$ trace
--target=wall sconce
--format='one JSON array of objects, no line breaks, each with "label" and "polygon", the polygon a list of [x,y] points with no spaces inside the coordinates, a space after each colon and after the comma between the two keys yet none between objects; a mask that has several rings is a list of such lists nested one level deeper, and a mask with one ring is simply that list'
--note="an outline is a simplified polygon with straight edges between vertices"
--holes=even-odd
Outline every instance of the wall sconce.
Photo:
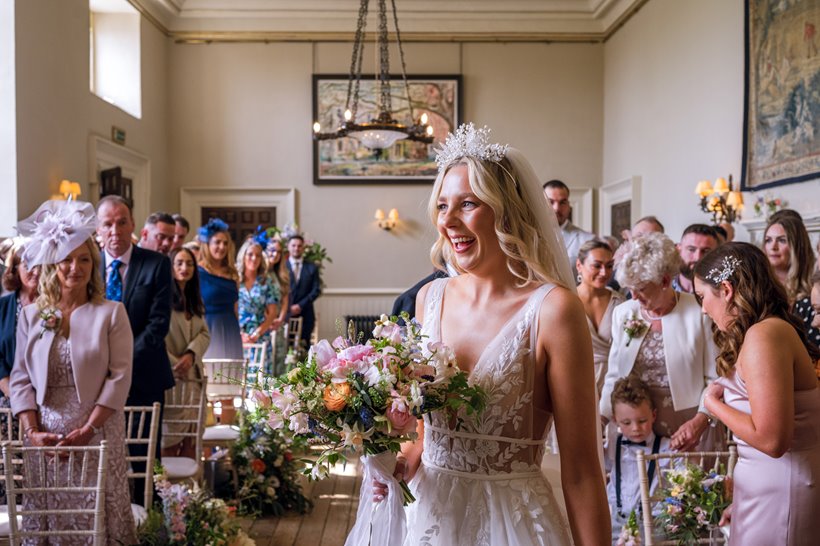
[{"label": "wall sconce", "polygon": [[377,209],[374,217],[377,221],[379,228],[389,231],[397,226],[399,218],[399,214],[396,208],[392,208],[386,217],[383,209]]},{"label": "wall sconce", "polygon": [[728,179],[718,178],[715,182],[713,187],[709,180],[700,181],[696,186],[695,193],[700,196],[700,207],[703,212],[711,213],[714,225],[724,222],[732,223],[740,219],[740,212],[744,206],[741,192],[734,189],[731,174]]},{"label": "wall sconce", "polygon": [[59,193],[62,199],[66,200],[70,198],[75,201],[81,193],[80,183],[65,179],[60,182]]}]

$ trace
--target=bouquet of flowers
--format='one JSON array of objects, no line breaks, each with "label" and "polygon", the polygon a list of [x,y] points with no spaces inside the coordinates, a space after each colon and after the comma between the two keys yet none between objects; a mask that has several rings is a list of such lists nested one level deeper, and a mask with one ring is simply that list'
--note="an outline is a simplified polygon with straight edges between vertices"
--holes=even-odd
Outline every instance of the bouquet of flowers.
[{"label": "bouquet of flowers", "polygon": [[158,464],[154,471],[154,483],[161,502],[161,511],[156,508],[151,508],[146,519],[138,529],[139,545],[155,546],[255,546],[255,542],[243,532],[234,516],[235,508],[227,506],[223,500],[212,498],[207,491],[200,489],[195,483],[192,487],[182,483],[171,484],[168,480],[163,468]]},{"label": "bouquet of flowers", "polygon": [[641,537],[635,510],[632,510],[626,524],[622,527],[621,532],[617,541],[616,546],[641,546]]},{"label": "bouquet of flowers", "polygon": [[305,439],[271,429],[267,422],[271,411],[271,399],[261,391],[255,391],[256,407],[246,415],[238,440],[231,448],[231,459],[238,476],[239,488],[237,494],[238,508],[241,513],[257,516],[266,515],[280,515],[287,510],[293,510],[299,513],[305,513],[311,508],[312,502],[304,496],[298,477],[302,464],[293,454],[307,450],[307,444]]},{"label": "bouquet of flowers", "polygon": [[754,206],[755,215],[760,216],[765,213],[767,219],[770,215],[787,206],[787,202],[780,199],[772,197],[769,193],[762,195],[757,195],[753,206]]},{"label": "bouquet of flowers", "polygon": [[707,472],[695,465],[687,464],[684,468],[664,470],[671,486],[662,490],[662,511],[657,520],[657,525],[667,538],[682,544],[690,544],[697,543],[698,539],[707,537],[717,528],[723,511],[731,504],[729,478],[724,474],[714,471]]},{"label": "bouquet of flowers", "polygon": [[285,245],[287,240],[296,235],[299,235],[305,238],[305,243],[303,259],[308,262],[314,263],[319,266],[320,272],[323,270],[325,262],[332,263],[333,259],[329,257],[326,249],[319,243],[306,237],[300,232],[297,224],[289,223],[281,229],[277,227],[270,227],[265,231],[269,240],[278,237],[285,241]]},{"label": "bouquet of flowers", "polygon": [[[298,434],[309,434],[321,440],[325,447],[316,460],[304,471],[313,479],[321,479],[329,474],[331,466],[346,459],[345,451],[373,455],[385,452],[398,453],[402,442],[416,439],[417,420],[427,413],[446,409],[456,414],[462,407],[470,414],[482,410],[485,403],[485,395],[480,387],[469,385],[466,374],[457,367],[452,350],[440,343],[428,344],[426,357],[418,323],[405,314],[406,326],[399,326],[397,317],[382,315],[373,332],[374,338],[363,344],[355,342],[355,332],[350,332],[347,339],[339,337],[331,343],[324,339],[311,348],[306,361],[298,364],[286,375],[274,381],[272,396],[273,411],[268,422],[275,429],[285,427]],[[406,500],[413,502],[408,489]]]},{"label": "bouquet of flowers", "polygon": [[[372,338],[363,344],[358,341],[351,323],[347,339],[339,337],[331,343],[324,339],[312,347],[306,360],[275,381],[272,396],[273,410],[269,422],[272,428],[286,427],[298,434],[309,434],[324,445],[317,459],[307,466],[305,471],[313,480],[326,477],[335,463],[346,460],[345,452],[363,454],[364,471],[357,522],[350,534],[369,537],[373,544],[401,543],[404,515],[402,505],[415,500],[406,484],[395,480],[392,475],[401,443],[416,439],[417,420],[425,414],[436,411],[450,411],[458,421],[461,409],[468,415],[483,410],[487,397],[480,387],[470,385],[466,374],[457,367],[453,351],[441,343],[425,343],[417,322],[404,313],[405,326],[399,326],[397,317],[382,315],[376,323]],[[381,504],[383,509],[373,510],[371,486],[374,478],[388,486],[388,498]]]}]

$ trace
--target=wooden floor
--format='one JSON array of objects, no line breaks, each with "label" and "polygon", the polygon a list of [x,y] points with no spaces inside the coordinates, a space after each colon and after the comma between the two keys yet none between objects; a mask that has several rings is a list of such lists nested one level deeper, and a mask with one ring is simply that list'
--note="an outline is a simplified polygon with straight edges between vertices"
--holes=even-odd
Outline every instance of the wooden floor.
[{"label": "wooden floor", "polygon": [[358,505],[360,464],[357,458],[345,467],[338,465],[333,470],[330,477],[318,482],[305,482],[304,487],[305,494],[314,502],[314,509],[306,515],[289,514],[282,517],[267,517],[254,520],[243,520],[243,527],[258,546],[342,546],[349,530],[355,522],[356,510]]}]

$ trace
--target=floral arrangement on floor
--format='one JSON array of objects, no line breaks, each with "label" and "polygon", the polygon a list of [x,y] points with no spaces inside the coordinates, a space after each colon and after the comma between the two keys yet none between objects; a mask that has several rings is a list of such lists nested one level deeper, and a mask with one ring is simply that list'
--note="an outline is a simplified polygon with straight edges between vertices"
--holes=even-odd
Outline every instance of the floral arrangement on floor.
[{"label": "floral arrangement on floor", "polygon": [[779,198],[774,198],[771,194],[767,193],[763,195],[756,195],[754,205],[753,205],[756,217],[757,216],[765,215],[767,219],[770,215],[787,206],[789,203]]},{"label": "floral arrangement on floor", "polygon": [[161,502],[161,508],[153,507],[149,509],[147,519],[138,527],[138,536],[139,544],[145,546],[255,546],[255,542],[241,530],[239,522],[234,516],[235,508],[227,505],[223,500],[214,498],[207,491],[200,488],[195,484],[191,486],[183,483],[170,483],[162,466],[156,465],[154,473],[154,483]]},{"label": "floral arrangement on floor", "polygon": [[641,536],[637,518],[636,511],[632,510],[626,524],[622,528],[616,546],[641,546]]},{"label": "floral arrangement on floor", "polygon": [[257,408],[246,414],[239,438],[231,448],[232,464],[238,475],[237,501],[240,513],[256,516],[280,515],[289,510],[303,514],[312,508],[312,502],[305,497],[298,479],[304,466],[304,462],[294,456],[307,451],[307,441],[301,437],[294,437],[286,431],[274,430],[268,425],[271,409],[271,398],[257,389],[254,393]]},{"label": "floral arrangement on floor", "polygon": [[[416,438],[417,419],[432,411],[447,410],[454,414],[463,408],[469,415],[484,408],[486,396],[480,387],[470,385],[466,374],[457,367],[453,351],[441,343],[428,343],[424,352],[424,337],[417,322],[404,313],[402,317],[408,325],[400,326],[397,318],[384,315],[376,323],[372,338],[363,344],[358,342],[352,323],[349,327],[347,340],[340,336],[332,342],[322,340],[311,348],[306,361],[299,363],[287,374],[274,380],[272,392],[272,408],[269,423],[274,430],[287,427],[296,434],[309,434],[322,443],[322,450],[317,459],[308,463],[304,472],[314,480],[328,476],[332,465],[346,460],[345,452],[369,455],[398,452],[402,443]],[[414,501],[406,484],[401,482],[405,503]]]},{"label": "floral arrangement on floor", "polygon": [[659,530],[669,539],[682,544],[697,543],[698,539],[707,537],[717,529],[722,513],[731,503],[731,481],[725,474],[714,471],[707,472],[695,465],[689,464],[679,469],[668,469],[663,471],[666,475],[670,486],[662,490],[662,510],[656,521]]}]

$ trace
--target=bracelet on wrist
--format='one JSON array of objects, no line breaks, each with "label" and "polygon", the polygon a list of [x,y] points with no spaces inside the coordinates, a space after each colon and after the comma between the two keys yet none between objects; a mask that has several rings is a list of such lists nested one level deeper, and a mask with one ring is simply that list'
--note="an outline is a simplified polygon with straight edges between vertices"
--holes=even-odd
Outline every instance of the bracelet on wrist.
[{"label": "bracelet on wrist", "polygon": [[98,427],[94,426],[91,422],[88,422],[87,425],[92,431],[94,435],[99,435],[102,431],[102,427]]},{"label": "bracelet on wrist", "polygon": [[26,427],[24,430],[24,436],[28,437],[29,436],[31,432],[39,432],[39,428],[36,426],[31,425],[33,426]]}]

